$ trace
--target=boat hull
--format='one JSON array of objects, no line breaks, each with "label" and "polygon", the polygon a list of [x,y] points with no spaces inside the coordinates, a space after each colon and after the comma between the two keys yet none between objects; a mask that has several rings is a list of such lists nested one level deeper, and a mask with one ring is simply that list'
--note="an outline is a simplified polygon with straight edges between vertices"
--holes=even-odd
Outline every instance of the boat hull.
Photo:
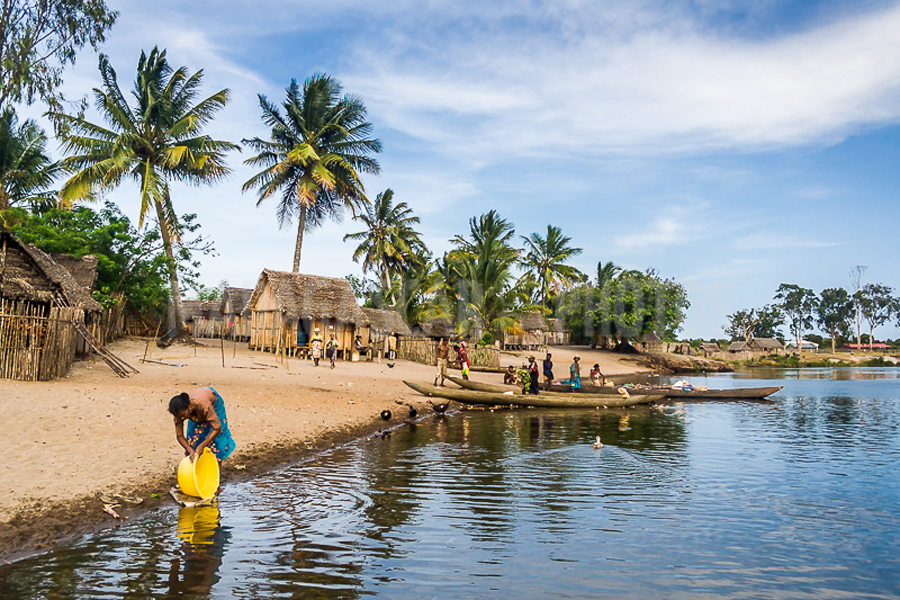
[{"label": "boat hull", "polygon": [[504,405],[563,408],[600,408],[625,407],[656,402],[663,400],[664,395],[633,395],[627,398],[617,395],[564,394],[554,395],[543,393],[536,395],[525,395],[518,393],[478,391],[474,390],[442,387],[405,381],[406,386],[426,396],[443,398],[469,404],[495,406]]}]

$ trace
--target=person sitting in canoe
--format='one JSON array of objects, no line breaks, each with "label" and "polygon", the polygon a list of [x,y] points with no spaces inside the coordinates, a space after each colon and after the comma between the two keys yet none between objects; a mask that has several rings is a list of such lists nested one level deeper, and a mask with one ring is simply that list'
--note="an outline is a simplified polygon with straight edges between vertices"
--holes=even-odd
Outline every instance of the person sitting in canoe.
[{"label": "person sitting in canoe", "polygon": [[[213,387],[204,387],[189,393],[182,393],[171,398],[168,410],[173,415],[176,435],[176,439],[192,462],[208,447],[219,461],[225,460],[234,451],[236,444],[231,434],[223,400],[220,394]],[[186,433],[183,424],[187,421]]]},{"label": "person sitting in canoe", "polygon": [[504,374],[504,384],[512,385],[516,385],[517,380],[517,376],[516,371],[513,365],[509,365],[507,370]]},{"label": "person sitting in canoe", "polygon": [[601,372],[599,364],[595,363],[592,368],[590,372],[590,377],[592,385],[599,386],[603,386],[605,383],[605,377]]}]

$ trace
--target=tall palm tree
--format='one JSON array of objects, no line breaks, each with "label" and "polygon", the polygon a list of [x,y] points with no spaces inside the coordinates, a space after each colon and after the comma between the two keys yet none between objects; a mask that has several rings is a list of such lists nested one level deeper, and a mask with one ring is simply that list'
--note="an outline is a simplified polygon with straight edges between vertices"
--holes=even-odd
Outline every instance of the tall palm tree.
[{"label": "tall palm tree", "polygon": [[280,227],[290,223],[293,216],[298,216],[298,229],[293,262],[293,271],[298,273],[304,232],[321,224],[325,217],[341,218],[343,207],[347,207],[355,214],[357,208],[368,203],[359,173],[380,173],[379,164],[370,155],[381,151],[381,142],[370,137],[372,126],[366,119],[366,110],[361,100],[349,95],[341,96],[342,88],[333,78],[324,74],[315,74],[305,81],[302,90],[294,79],[286,90],[286,100],[282,103],[283,113],[263,95],[258,96],[264,123],[271,129],[269,141],[260,138],[246,139],[242,142],[259,154],[244,161],[247,165],[262,166],[262,170],[244,184],[243,191],[258,187],[258,204],[279,191],[281,198],[277,208],[277,216]]},{"label": "tall palm tree", "polygon": [[168,263],[171,295],[169,339],[188,336],[181,312],[181,299],[174,248],[179,242],[180,225],[170,197],[170,182],[177,181],[198,185],[216,183],[230,172],[224,161],[226,152],[239,147],[228,142],[215,140],[202,133],[203,129],[228,102],[229,92],[226,88],[196,103],[203,74],[202,69],[189,76],[186,66],[173,70],[166,57],[166,51],[154,47],[150,54],[141,53],[132,95],[134,104],[130,105],[120,89],[116,74],[106,55],[101,55],[99,65],[103,89],[94,89],[96,107],[107,123],[108,127],[92,123],[81,116],[54,112],[49,114],[61,126],[64,151],[70,156],[63,161],[63,166],[76,173],[64,184],[61,194],[65,202],[92,197],[95,192],[113,189],[128,178],[140,184],[139,228],[143,226],[147,212],[152,208],[155,212]]},{"label": "tall palm tree", "polygon": [[509,244],[515,233],[512,224],[500,217],[494,209],[479,217],[470,219],[470,237],[456,236],[451,240],[456,246],[445,259],[458,289],[449,291],[465,312],[464,324],[469,328],[478,327],[488,330],[496,335],[514,324],[515,319],[508,313],[521,298],[521,291],[512,280],[512,268],[517,262],[520,252]]},{"label": "tall palm tree", "polygon": [[353,260],[357,262],[362,258],[363,271],[373,271],[378,275],[386,301],[390,302],[388,291],[391,286],[392,276],[396,274],[418,256],[419,252],[424,246],[419,233],[413,229],[414,225],[420,222],[419,218],[412,215],[412,211],[404,201],[393,205],[393,191],[389,189],[378,194],[374,203],[365,207],[365,212],[354,217],[365,224],[366,230],[345,235],[343,240],[357,240],[361,242],[354,252]]},{"label": "tall palm tree", "polygon": [[582,253],[582,249],[569,246],[571,238],[563,235],[559,227],[548,225],[546,237],[542,237],[535,232],[529,236],[521,236],[525,243],[525,255],[520,261],[520,265],[533,275],[538,284],[541,306],[546,307],[548,297],[552,294],[556,294],[584,280],[584,275],[580,270],[565,263],[573,257]]},{"label": "tall palm tree", "polygon": [[43,129],[32,120],[26,120],[20,126],[13,107],[7,107],[0,115],[0,212],[18,205],[29,205],[33,211],[39,211],[55,201],[55,193],[49,189],[59,170],[58,163],[52,162],[46,153],[47,138]]}]

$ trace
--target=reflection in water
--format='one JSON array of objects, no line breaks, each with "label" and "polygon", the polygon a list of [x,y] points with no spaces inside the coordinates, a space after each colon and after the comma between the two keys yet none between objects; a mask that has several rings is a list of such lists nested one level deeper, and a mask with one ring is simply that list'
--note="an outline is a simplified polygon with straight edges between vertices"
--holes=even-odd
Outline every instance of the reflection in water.
[{"label": "reflection in water", "polygon": [[179,510],[176,537],[184,542],[170,563],[167,582],[167,592],[169,596],[178,597],[189,596],[199,598],[209,597],[214,586],[220,579],[219,571],[231,535],[229,529],[221,525],[218,505],[207,506],[182,508]]},{"label": "reflection in water", "polygon": [[[900,392],[885,398],[900,380],[788,379],[775,402],[687,404],[660,409],[469,411],[401,428],[391,435],[335,448],[310,460],[246,483],[228,485],[220,508],[161,510],[148,518],[0,570],[0,598],[149,598],[354,598],[371,595],[390,598],[455,597],[899,597],[900,482],[895,473],[900,457]],[[710,387],[758,385],[735,377],[706,379]],[[591,447],[598,435],[605,447]]]}]

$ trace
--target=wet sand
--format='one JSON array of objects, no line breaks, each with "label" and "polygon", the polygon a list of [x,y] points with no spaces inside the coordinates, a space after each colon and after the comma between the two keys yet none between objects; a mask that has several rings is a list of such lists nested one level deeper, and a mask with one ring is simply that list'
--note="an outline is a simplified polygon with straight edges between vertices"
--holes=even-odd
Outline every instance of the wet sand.
[{"label": "wet sand", "polygon": [[[6,561],[45,548],[87,530],[113,525],[115,521],[103,511],[96,492],[133,494],[145,499],[141,506],[116,508],[122,515],[133,517],[164,502],[172,502],[167,490],[176,484],[174,469],[183,455],[175,440],[172,417],[167,413],[168,400],[178,392],[213,385],[224,398],[237,450],[223,465],[222,480],[227,494],[227,482],[250,477],[280,465],[293,463],[318,450],[402,424],[412,404],[422,416],[431,412],[424,398],[403,385],[402,380],[432,382],[435,367],[399,360],[390,369],[385,362],[339,362],[333,371],[324,359],[317,368],[308,360],[280,358],[225,341],[224,350],[218,340],[200,340],[200,347],[176,346],[163,350],[142,339],[130,338],[116,342],[109,349],[141,372],[121,379],[101,360],[77,362],[65,379],[49,382],[0,381],[0,408],[7,428],[0,442],[0,557]],[[565,375],[574,353],[581,355],[583,377],[596,361],[606,375],[636,372],[634,365],[620,364],[615,354],[578,348],[552,348],[557,376]],[[472,372],[475,380],[500,382],[502,375]],[[502,354],[502,365],[523,363],[521,356]],[[385,408],[392,412],[391,421],[383,421],[379,415]]]}]

